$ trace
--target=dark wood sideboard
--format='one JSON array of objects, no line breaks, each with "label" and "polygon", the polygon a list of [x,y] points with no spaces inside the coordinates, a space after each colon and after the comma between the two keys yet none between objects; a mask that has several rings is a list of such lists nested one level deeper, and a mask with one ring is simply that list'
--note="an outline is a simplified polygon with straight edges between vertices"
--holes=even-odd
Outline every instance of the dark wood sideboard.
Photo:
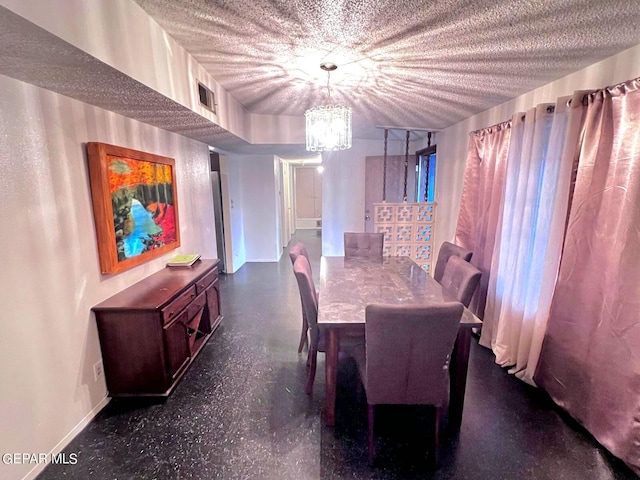
[{"label": "dark wood sideboard", "polygon": [[107,388],[110,396],[168,396],[222,320],[218,274],[217,260],[200,260],[190,267],[168,267],[125,289],[94,307],[103,359]]}]

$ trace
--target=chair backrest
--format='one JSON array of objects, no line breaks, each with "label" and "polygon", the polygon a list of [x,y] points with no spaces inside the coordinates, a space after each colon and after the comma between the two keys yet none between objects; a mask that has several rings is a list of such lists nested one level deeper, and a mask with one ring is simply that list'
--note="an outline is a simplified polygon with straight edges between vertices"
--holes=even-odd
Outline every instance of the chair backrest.
[{"label": "chair backrest", "polygon": [[366,345],[366,376],[367,400],[369,404],[420,404],[440,406],[445,398],[448,381],[448,364],[453,348],[463,310],[463,306],[458,302],[446,302],[429,305],[368,305],[366,309],[365,339]]},{"label": "chair backrest", "polygon": [[384,235],[383,233],[367,233],[361,232],[357,233],[351,232],[344,232],[344,241],[345,257],[382,257],[383,253]]},{"label": "chair backrest", "polygon": [[468,307],[471,300],[480,281],[481,271],[468,262],[457,256],[451,256],[448,261],[440,283],[442,287],[444,299],[450,301],[457,301]]},{"label": "chair backrest", "polygon": [[289,248],[289,254],[292,265],[294,265],[297,258],[300,255],[304,256],[310,264],[308,252],[305,245],[301,241]]},{"label": "chair backrest", "polygon": [[468,262],[471,260],[472,252],[450,242],[445,241],[441,246],[438,256],[433,276],[436,281],[440,282],[444,272],[448,259],[452,256],[457,256]]},{"label": "chair backrest", "polygon": [[309,263],[305,256],[299,255],[295,261],[293,267],[294,272],[298,285],[302,302],[302,306],[308,322],[312,345],[318,341],[318,332],[317,321],[318,305],[315,287],[311,272],[311,268]]}]

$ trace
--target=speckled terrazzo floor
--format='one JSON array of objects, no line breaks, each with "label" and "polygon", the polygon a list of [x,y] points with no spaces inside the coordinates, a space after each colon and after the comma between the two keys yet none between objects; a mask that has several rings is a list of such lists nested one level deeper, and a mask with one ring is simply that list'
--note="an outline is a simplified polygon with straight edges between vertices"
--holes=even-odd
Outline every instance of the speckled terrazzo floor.
[{"label": "speckled terrazzo floor", "polygon": [[[544,394],[524,385],[494,364],[491,352],[472,343],[465,410],[460,435],[442,440],[439,469],[433,470],[424,458],[427,422],[424,412],[393,408],[380,409],[376,416],[378,457],[375,467],[368,466],[366,450],[366,402],[355,393],[356,375],[354,366],[347,358],[340,362],[336,428],[324,427],[321,416],[324,387],[323,354],[320,358],[313,396],[304,394],[305,356],[296,354],[300,323],[300,300],[287,253],[279,263],[246,264],[236,274],[221,277],[222,303],[225,320],[172,395],[163,404],[113,400],[64,451],[78,454],[78,464],[49,466],[38,479],[89,479],[392,479],[415,478],[452,479],[599,479],[630,479],[638,478],[557,410]],[[302,232],[297,236],[308,246],[315,276],[319,269],[320,237],[314,232]]]}]

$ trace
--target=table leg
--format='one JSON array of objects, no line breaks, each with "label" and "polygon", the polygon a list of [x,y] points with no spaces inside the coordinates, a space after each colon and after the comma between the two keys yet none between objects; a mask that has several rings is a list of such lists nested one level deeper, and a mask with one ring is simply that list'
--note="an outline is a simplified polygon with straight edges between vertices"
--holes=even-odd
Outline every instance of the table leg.
[{"label": "table leg", "polygon": [[461,425],[463,409],[470,348],[471,334],[471,329],[467,328],[459,328],[452,355],[450,366],[450,391],[449,414],[449,428],[451,432],[455,432],[459,431]]},{"label": "table leg", "polygon": [[325,398],[325,408],[326,422],[329,427],[335,425],[335,405],[336,399],[337,377],[338,357],[340,340],[339,335],[339,329],[333,328],[328,330],[328,336],[327,349],[325,355],[326,387]]}]

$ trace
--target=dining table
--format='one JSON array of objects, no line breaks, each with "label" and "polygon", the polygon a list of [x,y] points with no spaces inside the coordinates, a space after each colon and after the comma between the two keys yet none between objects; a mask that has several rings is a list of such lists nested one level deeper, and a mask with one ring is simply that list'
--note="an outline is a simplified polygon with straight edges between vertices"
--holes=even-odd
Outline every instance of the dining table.
[{"label": "dining table", "polygon": [[[435,280],[419,265],[406,256],[364,257],[323,257],[321,257],[318,290],[318,315],[317,320],[320,331],[327,335],[327,345],[325,355],[326,386],[325,397],[325,422],[332,427],[335,423],[337,375],[341,336],[364,335],[366,306],[370,304],[423,305],[452,300],[445,295],[440,284]],[[449,366],[450,392],[448,415],[448,428],[454,431],[459,431],[462,419],[472,329],[481,328],[482,322],[466,307],[462,315]]]}]

